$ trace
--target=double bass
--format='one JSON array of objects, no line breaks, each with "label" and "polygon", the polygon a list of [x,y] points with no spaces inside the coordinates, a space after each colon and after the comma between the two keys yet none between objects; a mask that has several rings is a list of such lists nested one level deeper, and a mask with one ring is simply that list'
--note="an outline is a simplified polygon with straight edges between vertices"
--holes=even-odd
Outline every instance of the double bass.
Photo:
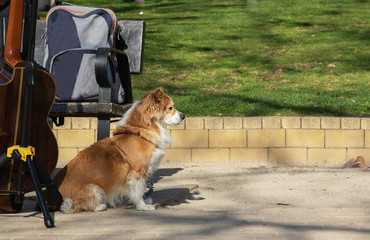
[{"label": "double bass", "polygon": [[[48,123],[48,115],[55,97],[55,84],[53,79],[49,73],[36,65],[32,71],[33,79],[31,91],[26,91],[25,75],[27,76],[27,66],[30,55],[33,59],[34,43],[35,45],[34,33],[36,22],[37,5],[37,0],[30,3],[36,6],[31,8],[34,12],[29,13],[31,7],[24,10],[24,0],[12,0],[10,4],[9,16],[5,47],[3,64],[0,73],[0,155],[4,156],[8,148],[15,145],[21,145],[25,143],[35,149],[35,154],[39,162],[50,176],[55,168],[57,163],[58,155],[58,149],[56,140]],[[12,159],[0,168],[0,190],[10,191],[15,191],[19,182],[19,170],[21,165],[21,161]],[[23,198],[17,200],[14,194],[2,192],[0,194],[0,212],[19,212],[23,204]],[[22,184],[23,192],[28,192],[34,190],[34,184],[30,175],[30,170],[26,168],[22,174]],[[28,51],[27,58],[21,53],[22,39],[22,32],[24,37],[23,42],[23,51]],[[26,13],[24,30],[23,32],[23,18],[24,12]],[[24,112],[29,112],[28,116],[25,116]],[[28,105],[27,110],[25,111],[25,105]]]}]

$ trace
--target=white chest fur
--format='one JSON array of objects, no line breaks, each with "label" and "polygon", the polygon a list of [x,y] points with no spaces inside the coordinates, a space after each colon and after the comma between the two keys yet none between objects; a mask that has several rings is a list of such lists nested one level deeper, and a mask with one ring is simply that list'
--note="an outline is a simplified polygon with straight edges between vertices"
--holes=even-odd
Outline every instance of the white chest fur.
[{"label": "white chest fur", "polygon": [[156,147],[161,149],[165,149],[167,144],[169,144],[173,142],[172,138],[171,137],[164,128],[161,124],[157,123],[158,128],[159,126],[160,132],[160,136],[158,138],[157,145]]},{"label": "white chest fur", "polygon": [[149,175],[150,175],[154,172],[155,172],[158,167],[159,167],[160,163],[163,158],[165,154],[165,151],[166,145],[172,143],[173,141],[171,137],[167,132],[162,125],[157,123],[158,126],[160,130],[160,135],[158,138],[156,147],[153,152],[151,159],[150,158]]}]

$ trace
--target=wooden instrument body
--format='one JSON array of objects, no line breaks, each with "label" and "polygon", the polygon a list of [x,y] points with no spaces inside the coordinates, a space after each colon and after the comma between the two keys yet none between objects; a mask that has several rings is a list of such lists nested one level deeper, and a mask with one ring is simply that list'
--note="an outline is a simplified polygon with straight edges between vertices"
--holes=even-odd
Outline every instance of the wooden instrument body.
[{"label": "wooden instrument body", "polygon": [[[6,153],[8,147],[15,145],[20,145],[22,128],[22,123],[27,116],[23,116],[25,92],[25,87],[24,80],[26,63],[21,57],[20,51],[22,31],[23,13],[23,0],[16,0],[11,2],[9,17],[8,29],[4,54],[4,61],[0,75],[0,154]],[[53,79],[48,72],[36,66],[34,78],[35,79],[31,94],[30,112],[27,130],[28,131],[27,144],[35,148],[35,153],[42,164],[50,175],[56,167],[58,155],[58,149],[55,137],[48,123],[48,114],[55,98],[55,84]],[[12,160],[0,169],[0,190],[16,191],[19,162]],[[9,212],[15,212],[20,211],[20,205],[14,203],[14,200],[10,194],[0,194],[0,211]],[[23,189],[26,192],[33,190],[33,184],[30,176],[26,169],[25,173]]]}]

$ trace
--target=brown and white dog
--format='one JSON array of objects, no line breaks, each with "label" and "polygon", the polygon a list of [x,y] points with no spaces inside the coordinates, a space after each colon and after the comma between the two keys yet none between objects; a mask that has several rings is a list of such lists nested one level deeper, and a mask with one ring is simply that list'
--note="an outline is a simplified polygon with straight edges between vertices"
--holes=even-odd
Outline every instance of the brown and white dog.
[{"label": "brown and white dog", "polygon": [[54,183],[58,186],[64,200],[60,210],[66,213],[73,213],[83,211],[99,211],[104,210],[108,207],[117,207],[128,201],[135,205],[137,210],[155,210],[154,205],[146,204],[143,198],[146,187],[146,180],[158,167],[165,153],[165,146],[173,141],[162,125],[177,125],[186,117],[174,108],[172,99],[164,93],[163,88],[158,88],[137,100],[120,121],[111,138],[106,138],[95,143],[82,151],[59,172],[54,179]]}]

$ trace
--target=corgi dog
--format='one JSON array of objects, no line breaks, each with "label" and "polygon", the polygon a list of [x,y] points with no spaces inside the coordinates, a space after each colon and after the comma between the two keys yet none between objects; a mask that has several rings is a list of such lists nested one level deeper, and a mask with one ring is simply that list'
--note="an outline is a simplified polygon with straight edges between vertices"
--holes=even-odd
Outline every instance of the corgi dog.
[{"label": "corgi dog", "polygon": [[98,141],[79,153],[55,176],[54,181],[63,197],[63,202],[59,210],[65,213],[74,213],[84,211],[100,211],[105,210],[109,207],[118,207],[129,201],[139,210],[154,210],[155,206],[145,202],[143,198],[146,188],[146,179],[155,172],[165,154],[166,145],[172,143],[172,139],[165,129],[163,125],[176,125],[184,121],[185,115],[175,109],[173,100],[165,94],[162,88],[157,88],[136,101],[132,106],[123,116],[113,133],[113,137]]}]

